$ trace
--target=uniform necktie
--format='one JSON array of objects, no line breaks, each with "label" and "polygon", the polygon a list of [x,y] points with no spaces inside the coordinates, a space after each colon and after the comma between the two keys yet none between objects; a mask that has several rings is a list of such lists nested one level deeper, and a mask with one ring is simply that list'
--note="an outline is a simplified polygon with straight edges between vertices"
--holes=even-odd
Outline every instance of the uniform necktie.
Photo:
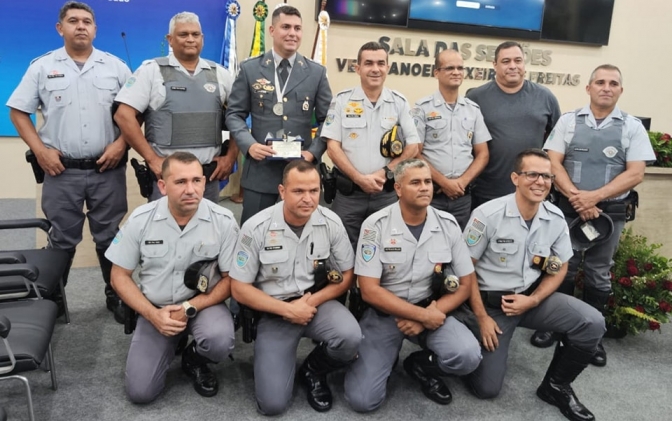
[{"label": "uniform necktie", "polygon": [[283,59],[280,63],[278,67],[278,75],[280,79],[280,84],[281,90],[283,89],[287,80],[289,72],[288,69],[290,65],[287,59]]}]

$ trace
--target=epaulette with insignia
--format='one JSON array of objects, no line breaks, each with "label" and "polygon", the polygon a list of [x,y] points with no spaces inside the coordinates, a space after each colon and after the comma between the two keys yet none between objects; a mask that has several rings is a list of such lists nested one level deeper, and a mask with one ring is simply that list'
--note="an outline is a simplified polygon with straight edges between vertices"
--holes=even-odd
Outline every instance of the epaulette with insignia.
[{"label": "epaulette with insignia", "polygon": [[37,57],[32,60],[31,60],[30,64],[32,64],[38,60],[49,55],[53,53],[54,51],[52,50],[42,55]]},{"label": "epaulette with insignia", "polygon": [[433,95],[429,95],[429,96],[424,97],[420,99],[416,102],[416,105],[423,104],[432,101],[433,97]]}]

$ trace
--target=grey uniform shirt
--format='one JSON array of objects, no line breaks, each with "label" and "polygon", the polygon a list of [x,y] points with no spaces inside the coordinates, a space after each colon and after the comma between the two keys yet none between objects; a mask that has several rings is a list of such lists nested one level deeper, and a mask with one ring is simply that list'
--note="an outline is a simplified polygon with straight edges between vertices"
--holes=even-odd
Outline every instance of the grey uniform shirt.
[{"label": "grey uniform shirt", "polygon": [[[166,99],[166,91],[159,66],[154,59],[145,61],[127,81],[117,96],[116,101],[127,105],[142,113],[149,108],[155,110],[159,109],[164,103]],[[209,163],[220,153],[220,147],[186,148],[164,148],[152,143],[152,147],[158,156],[166,156],[178,151],[185,151],[194,154],[202,165]],[[229,71],[217,64],[216,71],[221,103],[225,104],[232,90],[233,78]],[[169,64],[188,76],[192,77],[189,73],[171,53],[168,57]],[[199,74],[204,69],[211,69],[211,65],[201,58],[195,69],[194,76]]]},{"label": "grey uniform shirt", "polygon": [[456,276],[461,277],[473,272],[474,268],[456,220],[449,213],[428,207],[426,221],[419,240],[415,239],[402,218],[400,206],[397,202],[369,216],[362,225],[356,253],[355,275],[380,279],[380,285],[400,298],[413,304],[432,295],[431,280],[436,264],[450,263]]},{"label": "grey uniform shirt", "polygon": [[563,213],[555,206],[546,201],[542,201],[529,229],[518,208],[514,193],[485,203],[474,210],[464,231],[464,237],[471,257],[477,260],[475,267],[480,291],[512,291],[516,293],[523,292],[539,278],[541,271],[531,266],[534,255],[543,257],[556,256],[564,263],[568,261],[573,255],[569,232]]},{"label": "grey uniform shirt", "polygon": [[381,169],[392,160],[382,156],[380,152],[380,142],[384,133],[393,128],[395,124],[400,124],[401,132],[400,137],[408,144],[418,144],[420,140],[411,117],[409,104],[401,93],[384,88],[374,108],[362,89],[358,86],[338,93],[332,101],[327,117],[322,128],[321,136],[325,139],[330,139],[340,142],[344,153],[352,165],[362,174],[370,174]]},{"label": "grey uniform shirt", "polygon": [[61,151],[64,157],[75,159],[97,158],[102,155],[106,146],[113,142],[119,135],[119,131],[113,123],[111,109],[115,97],[131,73],[125,63],[113,55],[94,49],[81,70],[62,47],[33,60],[18,86],[10,97],[6,105],[17,110],[30,114],[36,113],[39,107],[43,115],[44,123],[38,130],[38,135],[46,146]]},{"label": "grey uniform shirt", "polygon": [[450,108],[438,90],[433,94],[423,98],[416,102],[416,106],[411,112],[420,139],[423,144],[422,154],[434,168],[448,178],[458,178],[467,170],[473,161],[473,145],[484,143],[492,140],[478,105],[469,99],[459,96],[453,109]]},{"label": "grey uniform shirt", "polygon": [[342,272],[352,269],[354,265],[353,251],[344,227],[337,215],[328,209],[320,206],[315,210],[304,227],[299,239],[284,220],[283,210],[284,202],[281,202],[256,214],[243,225],[235,248],[236,260],[230,272],[231,278],[241,282],[253,284],[267,294],[280,300],[303,295],[304,291],[314,285],[313,266],[315,260],[328,259],[333,268]]},{"label": "grey uniform shirt", "polygon": [[232,212],[206,199],[202,200],[197,211],[182,231],[168,209],[168,200],[165,196],[160,199],[141,206],[135,209],[125,224],[120,229],[105,255],[112,263],[131,271],[139,267],[138,278],[139,288],[149,301],[158,306],[180,303],[192,297],[196,294],[184,285],[184,273],[190,264],[199,261],[217,259],[220,271],[228,272],[232,263],[235,240],[238,235],[238,227]]}]

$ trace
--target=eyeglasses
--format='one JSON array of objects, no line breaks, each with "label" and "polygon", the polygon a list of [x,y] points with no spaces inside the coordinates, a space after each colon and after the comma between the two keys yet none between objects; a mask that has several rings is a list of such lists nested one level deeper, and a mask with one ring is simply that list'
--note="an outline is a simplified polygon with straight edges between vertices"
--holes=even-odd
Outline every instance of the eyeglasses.
[{"label": "eyeglasses", "polygon": [[525,176],[526,180],[532,182],[536,182],[540,176],[543,180],[545,182],[553,182],[555,178],[555,175],[547,173],[541,173],[533,171],[525,171],[521,172],[516,172],[516,174]]},{"label": "eyeglasses", "polygon": [[464,71],[464,67],[462,66],[449,66],[445,67],[440,67],[435,69],[440,71],[443,70],[444,70],[448,72],[452,72],[456,70],[459,72],[463,72]]}]

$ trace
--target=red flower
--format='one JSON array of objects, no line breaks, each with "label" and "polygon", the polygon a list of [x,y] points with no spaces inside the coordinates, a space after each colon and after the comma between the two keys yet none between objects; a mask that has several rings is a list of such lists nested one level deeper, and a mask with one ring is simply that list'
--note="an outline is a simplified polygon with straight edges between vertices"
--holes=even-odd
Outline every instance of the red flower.
[{"label": "red flower", "polygon": [[636,266],[628,266],[627,269],[627,273],[631,276],[635,276],[639,275],[639,271]]},{"label": "red flower", "polygon": [[635,305],[635,310],[641,313],[645,313],[645,310],[643,306],[639,305],[637,305],[636,307]]},{"label": "red flower", "polygon": [[610,271],[610,277],[611,281],[614,281],[616,276],[615,273]]},{"label": "red flower", "polygon": [[649,329],[653,331],[661,329],[660,328],[660,323],[654,321],[650,321],[649,324]]},{"label": "red flower", "polygon": [[659,304],[659,309],[665,313],[669,313],[671,310],[672,312],[672,306],[670,303],[663,301],[662,300]]},{"label": "red flower", "polygon": [[608,298],[607,304],[609,308],[614,308],[616,305],[616,303],[613,295],[610,295]]},{"label": "red flower", "polygon": [[631,258],[627,260],[626,265],[626,266],[630,267],[631,266],[636,266],[636,261],[632,258]]},{"label": "red flower", "polygon": [[655,281],[648,281],[646,284],[647,288],[653,290],[655,290],[657,287],[657,285]]},{"label": "red flower", "polygon": [[672,139],[672,136],[668,135],[670,134],[664,133],[661,137],[661,141],[666,141]]},{"label": "red flower", "polygon": [[663,284],[663,288],[669,291],[672,291],[672,281],[664,281]]},{"label": "red flower", "polygon": [[630,278],[626,277],[623,277],[618,280],[619,284],[620,284],[625,287],[630,287],[632,286],[632,282]]},{"label": "red flower", "polygon": [[644,265],[644,269],[647,271],[651,271],[653,268],[653,264],[649,263],[647,263]]}]

